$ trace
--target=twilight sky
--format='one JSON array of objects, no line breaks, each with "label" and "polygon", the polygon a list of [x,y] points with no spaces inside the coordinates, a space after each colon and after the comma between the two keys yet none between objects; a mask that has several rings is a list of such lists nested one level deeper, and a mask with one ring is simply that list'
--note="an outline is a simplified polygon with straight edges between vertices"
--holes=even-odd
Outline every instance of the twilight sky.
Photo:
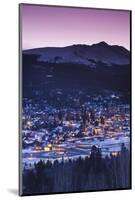
[{"label": "twilight sky", "polygon": [[49,46],[57,47],[66,46],[74,44],[87,44],[89,45],[103,41],[107,42],[108,44],[115,45],[120,45],[130,49],[130,11],[115,11],[107,10],[85,9],[75,8],[51,7],[43,6],[25,5],[21,5],[22,32],[22,43],[23,49],[28,49],[40,47],[51,47]]}]

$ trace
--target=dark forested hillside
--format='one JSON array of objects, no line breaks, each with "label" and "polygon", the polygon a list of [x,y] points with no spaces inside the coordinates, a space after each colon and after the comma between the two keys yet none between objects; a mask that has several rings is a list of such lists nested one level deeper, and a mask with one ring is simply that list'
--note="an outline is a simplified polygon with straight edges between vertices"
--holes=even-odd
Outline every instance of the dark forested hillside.
[{"label": "dark forested hillside", "polygon": [[112,155],[102,158],[101,151],[97,147],[93,146],[92,148],[90,157],[83,159],[81,157],[76,160],[70,160],[70,159],[66,162],[62,161],[60,164],[56,159],[53,164],[49,161],[45,163],[41,161],[34,165],[34,169],[25,169],[27,166],[24,167],[23,174],[23,193],[24,195],[28,194],[47,193],[73,192],[80,191],[106,190],[107,189],[123,189],[127,188],[127,189],[131,187],[130,182],[131,184],[130,175],[130,155],[128,150],[122,144],[121,152],[117,155]]},{"label": "dark forested hillside", "polygon": [[23,97],[35,96],[40,93],[40,94],[44,95],[45,92],[59,88],[66,92],[73,90],[85,90],[85,92],[89,92],[89,94],[94,91],[101,91],[105,89],[123,92],[126,93],[130,91],[130,65],[118,65],[114,64],[111,66],[106,66],[106,64],[101,62],[96,62],[96,67],[92,68],[89,66],[81,64],[65,63],[45,63],[37,60],[38,55],[28,55],[24,54],[23,57]]}]

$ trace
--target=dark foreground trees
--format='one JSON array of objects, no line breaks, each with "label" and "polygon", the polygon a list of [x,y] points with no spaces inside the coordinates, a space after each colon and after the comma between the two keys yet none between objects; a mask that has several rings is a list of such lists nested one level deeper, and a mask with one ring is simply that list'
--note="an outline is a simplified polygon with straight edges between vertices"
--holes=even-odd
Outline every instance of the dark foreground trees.
[{"label": "dark foreground trees", "polygon": [[102,158],[101,151],[97,147],[93,146],[91,152],[91,156],[84,159],[80,157],[76,160],[72,160],[70,159],[66,162],[62,161],[60,164],[57,160],[52,164],[49,160],[45,164],[42,160],[36,164],[33,169],[24,169],[23,174],[23,194],[51,193],[82,191],[101,190],[109,189],[113,189],[130,188],[130,152],[126,149],[124,145],[122,145],[121,152],[116,155],[112,154],[108,157]]}]

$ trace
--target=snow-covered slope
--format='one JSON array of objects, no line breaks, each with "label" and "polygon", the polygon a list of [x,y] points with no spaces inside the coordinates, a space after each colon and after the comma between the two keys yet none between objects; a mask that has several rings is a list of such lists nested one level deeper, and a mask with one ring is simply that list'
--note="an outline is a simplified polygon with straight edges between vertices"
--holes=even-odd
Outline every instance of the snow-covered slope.
[{"label": "snow-covered slope", "polygon": [[32,49],[23,51],[23,53],[28,54],[32,54],[39,55],[38,61],[39,60],[40,61],[52,63],[75,63],[89,65],[92,67],[96,66],[97,63],[100,62],[107,64],[109,66],[113,64],[124,65],[129,64],[130,62],[130,52],[126,49],[123,47],[115,45],[108,45],[108,44],[104,42],[99,42],[101,43],[90,45],[92,46],[84,45],[75,45],[64,47],[51,47]]}]

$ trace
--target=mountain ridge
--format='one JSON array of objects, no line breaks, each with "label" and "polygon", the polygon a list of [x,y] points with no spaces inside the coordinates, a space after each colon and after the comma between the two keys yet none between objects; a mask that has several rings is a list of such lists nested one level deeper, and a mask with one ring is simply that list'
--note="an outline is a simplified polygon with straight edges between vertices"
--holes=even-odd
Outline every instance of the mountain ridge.
[{"label": "mountain ridge", "polygon": [[71,63],[88,65],[92,67],[96,67],[96,63],[100,62],[104,63],[109,66],[113,64],[123,65],[130,64],[130,51],[129,51],[124,47],[116,45],[110,45],[103,41],[99,42],[100,43],[90,45],[82,44],[74,44],[69,46],[63,47],[45,47],[23,50],[23,54],[31,54],[39,56],[38,59],[39,61],[51,63],[67,63],[71,62]]}]

